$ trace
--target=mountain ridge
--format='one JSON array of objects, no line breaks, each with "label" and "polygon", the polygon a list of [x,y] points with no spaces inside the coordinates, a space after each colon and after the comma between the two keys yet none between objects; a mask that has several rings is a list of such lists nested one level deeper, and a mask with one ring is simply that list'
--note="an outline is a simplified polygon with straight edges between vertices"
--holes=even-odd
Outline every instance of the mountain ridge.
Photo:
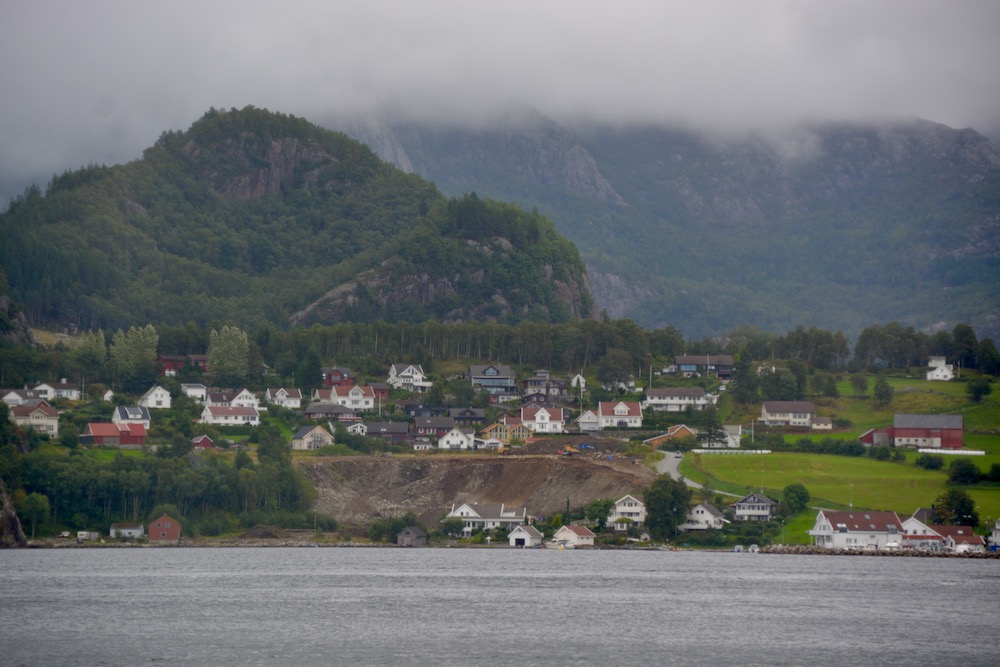
[{"label": "mountain ridge", "polygon": [[[990,334],[1000,333],[998,286],[1000,271],[1000,153],[984,135],[918,119],[804,125],[784,134],[713,137],[657,125],[560,124],[536,113],[495,126],[407,122],[378,124],[380,141],[394,147],[384,158],[400,160],[446,191],[470,190],[540,209],[577,245],[587,265],[599,307],[615,317],[631,317],[645,326],[674,325],[694,335],[715,335],[740,323],[777,331],[803,324],[856,332],[873,321],[898,320],[924,329],[963,320]],[[575,173],[590,173],[589,180],[572,179]]]},{"label": "mountain ridge", "polygon": [[[135,161],[124,165],[85,168],[54,178],[44,193],[33,187],[0,216],[0,230],[8,241],[0,251],[12,298],[23,304],[28,320],[108,328],[130,324],[232,321],[245,326],[307,324],[353,319],[357,321],[413,319],[518,321],[525,318],[558,323],[592,315],[592,297],[578,253],[544,217],[511,205],[471,196],[446,199],[432,183],[382,162],[366,145],[298,118],[249,107],[239,110],[211,110],[184,132],[166,132]],[[422,284],[439,284],[440,290],[420,290]]]}]

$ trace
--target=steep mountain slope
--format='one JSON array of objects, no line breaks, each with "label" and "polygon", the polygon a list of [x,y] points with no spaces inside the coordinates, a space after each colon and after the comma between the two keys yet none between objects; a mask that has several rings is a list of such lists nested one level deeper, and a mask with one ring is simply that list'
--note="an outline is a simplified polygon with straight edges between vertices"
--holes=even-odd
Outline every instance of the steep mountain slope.
[{"label": "steep mountain slope", "polygon": [[85,327],[114,327],[136,322],[175,323],[229,320],[245,325],[406,319],[567,321],[590,315],[593,300],[576,248],[556,234],[550,221],[535,213],[473,196],[447,200],[432,183],[383,163],[363,144],[300,119],[251,108],[209,112],[186,132],[166,132],[139,160],[123,166],[86,168],[54,178],[44,195],[34,187],[0,216],[0,260],[9,280],[11,297],[22,304],[32,322],[57,322]]},{"label": "steep mountain slope", "polygon": [[376,146],[394,146],[388,157],[434,180],[447,192],[471,190],[540,208],[582,250],[600,307],[617,316],[629,316],[646,325],[671,323],[692,336],[719,333],[741,323],[781,331],[802,323],[855,332],[869,324],[894,319],[920,327],[969,322],[984,335],[1000,334],[1000,154],[994,145],[973,130],[956,130],[921,120],[805,127],[784,136],[713,140],[688,132],[660,127],[561,126],[530,113],[499,127],[384,125],[375,133],[346,128]]}]

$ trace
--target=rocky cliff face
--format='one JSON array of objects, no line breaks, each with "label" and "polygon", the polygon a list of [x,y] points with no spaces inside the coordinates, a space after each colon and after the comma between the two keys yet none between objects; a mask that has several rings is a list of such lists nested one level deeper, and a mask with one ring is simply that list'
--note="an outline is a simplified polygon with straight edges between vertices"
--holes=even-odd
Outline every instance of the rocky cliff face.
[{"label": "rocky cliff face", "polygon": [[15,305],[7,295],[0,295],[0,338],[16,345],[34,345],[34,338],[23,311]]},{"label": "rocky cliff face", "polygon": [[2,478],[0,478],[0,548],[27,547],[27,539],[21,525]]}]

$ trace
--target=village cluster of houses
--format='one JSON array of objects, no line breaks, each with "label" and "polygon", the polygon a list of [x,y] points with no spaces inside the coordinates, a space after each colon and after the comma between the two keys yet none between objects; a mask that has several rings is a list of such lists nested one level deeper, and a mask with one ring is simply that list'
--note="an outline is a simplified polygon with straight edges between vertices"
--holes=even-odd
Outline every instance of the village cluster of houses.
[{"label": "village cluster of houses", "polygon": [[[972,526],[931,524],[932,511],[928,509],[920,509],[910,517],[902,518],[894,512],[854,510],[848,511],[819,510],[814,527],[808,532],[816,546],[841,550],[919,550],[954,553],[984,553],[988,547],[984,538],[975,534]],[[1000,519],[994,524],[990,544],[1000,544]]]}]

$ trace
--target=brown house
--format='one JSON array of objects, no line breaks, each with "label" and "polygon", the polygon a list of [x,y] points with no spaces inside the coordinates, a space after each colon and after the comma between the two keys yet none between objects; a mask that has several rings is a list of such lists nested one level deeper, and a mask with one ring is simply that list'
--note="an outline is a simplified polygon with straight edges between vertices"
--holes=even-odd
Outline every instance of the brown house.
[{"label": "brown house", "polygon": [[165,514],[150,522],[147,530],[149,542],[179,543],[181,536],[181,523]]}]

